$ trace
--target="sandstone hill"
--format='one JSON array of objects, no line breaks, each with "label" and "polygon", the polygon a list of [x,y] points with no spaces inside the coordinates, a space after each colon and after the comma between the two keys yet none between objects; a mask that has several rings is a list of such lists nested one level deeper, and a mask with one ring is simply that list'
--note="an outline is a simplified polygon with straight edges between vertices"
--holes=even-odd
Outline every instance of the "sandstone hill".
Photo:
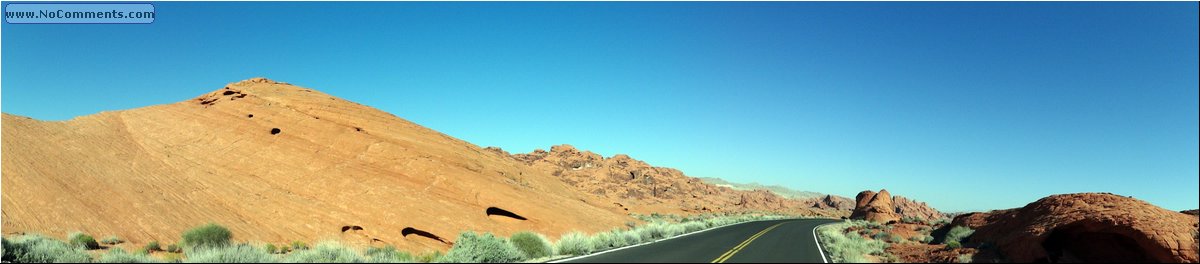
[{"label": "sandstone hill", "polygon": [[[740,191],[704,184],[673,169],[654,167],[623,155],[607,158],[559,145],[550,152],[510,155],[498,149],[486,149],[418,125],[382,111],[305,88],[259,78],[234,83],[184,102],[82,116],[66,121],[42,121],[3,113],[2,219],[5,235],[24,232],[61,236],[76,230],[100,236],[115,235],[135,244],[151,241],[175,241],[185,229],[213,221],[231,228],[236,240],[278,243],[335,239],[352,244],[390,244],[414,252],[446,249],[459,232],[479,229],[504,235],[530,229],[554,237],[572,230],[590,232],[607,230],[635,220],[628,213],[686,213],[756,211],[812,212],[811,204],[780,197],[766,191]],[[527,220],[503,216],[512,212]]]},{"label": "sandstone hill", "polygon": [[885,188],[877,193],[869,190],[860,192],[856,197],[856,203],[850,218],[855,219],[861,219],[880,223],[884,223],[901,220],[904,217],[911,217],[930,221],[947,217],[944,214],[930,207],[924,203],[898,196],[893,197]]},{"label": "sandstone hill", "polygon": [[962,215],[955,218],[952,224],[970,227],[977,230],[969,241],[976,244],[988,243],[1010,262],[1197,262],[1197,218],[1192,215],[1167,210],[1133,198],[1103,193],[1080,193],[1049,196],[1020,208]]}]

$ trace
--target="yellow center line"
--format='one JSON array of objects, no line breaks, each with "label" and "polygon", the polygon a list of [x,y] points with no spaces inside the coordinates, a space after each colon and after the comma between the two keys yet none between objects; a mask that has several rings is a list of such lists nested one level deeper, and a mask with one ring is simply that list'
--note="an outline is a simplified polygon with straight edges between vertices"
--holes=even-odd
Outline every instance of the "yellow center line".
[{"label": "yellow center line", "polygon": [[785,223],[779,223],[769,227],[761,231],[750,237],[738,245],[731,249],[709,263],[722,263],[737,253],[742,249],[750,244],[754,240],[765,234],[771,230]]}]

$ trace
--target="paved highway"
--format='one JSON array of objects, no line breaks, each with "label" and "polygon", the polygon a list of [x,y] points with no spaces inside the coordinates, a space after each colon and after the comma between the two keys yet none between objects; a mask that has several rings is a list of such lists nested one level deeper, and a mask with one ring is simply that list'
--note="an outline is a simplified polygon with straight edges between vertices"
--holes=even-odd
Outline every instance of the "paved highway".
[{"label": "paved highway", "polygon": [[565,263],[648,263],[682,262],[691,263],[742,263],[753,262],[822,263],[828,259],[823,257],[814,237],[813,229],[822,224],[838,222],[838,220],[822,219],[789,219],[751,222],[722,227],[685,236],[643,245],[565,261]]}]

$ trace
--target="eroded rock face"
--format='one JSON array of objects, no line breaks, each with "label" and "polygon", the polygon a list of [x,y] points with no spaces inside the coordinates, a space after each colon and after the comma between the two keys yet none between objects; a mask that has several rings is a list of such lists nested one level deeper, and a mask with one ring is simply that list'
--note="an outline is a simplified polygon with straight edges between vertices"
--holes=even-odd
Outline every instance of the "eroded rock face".
[{"label": "eroded rock face", "polygon": [[885,223],[899,220],[900,216],[895,211],[893,204],[893,199],[888,191],[885,189],[877,193],[868,190],[859,193],[856,197],[856,205],[851,215],[851,219],[859,219],[881,223]]},{"label": "eroded rock face", "polygon": [[902,196],[897,195],[893,197],[893,206],[896,213],[902,217],[912,217],[924,220],[931,221],[939,219],[946,218],[946,215],[922,202],[906,198]]},{"label": "eroded rock face", "polygon": [[788,199],[766,190],[741,191],[706,183],[696,178],[686,176],[683,172],[672,168],[656,167],[623,154],[606,158],[593,152],[580,150],[570,145],[555,145],[548,151],[538,150],[525,154],[515,154],[511,157],[554,176],[584,192],[607,198],[626,211],[640,213],[707,213],[767,211],[813,214],[822,214],[833,217],[844,216],[846,211],[828,210],[813,208],[813,200]]},{"label": "eroded rock face", "polygon": [[855,206],[851,215],[851,219],[859,219],[882,223],[899,220],[903,217],[909,217],[918,218],[924,220],[931,220],[940,219],[946,217],[944,214],[929,206],[923,202],[913,200],[900,196],[893,196],[885,189],[877,193],[869,190],[861,192],[856,196]]},{"label": "eroded rock face", "polygon": [[1167,210],[1133,198],[1103,193],[1080,193],[1049,196],[1020,208],[962,215],[955,218],[952,224],[967,226],[977,230],[970,239],[970,243],[988,243],[995,246],[1009,261],[1020,262],[1197,262],[1197,217]]},{"label": "eroded rock face", "polygon": [[843,210],[852,210],[856,207],[854,201],[843,197],[830,195],[825,195],[825,196],[816,201],[813,202],[813,207],[816,208],[828,209]]}]

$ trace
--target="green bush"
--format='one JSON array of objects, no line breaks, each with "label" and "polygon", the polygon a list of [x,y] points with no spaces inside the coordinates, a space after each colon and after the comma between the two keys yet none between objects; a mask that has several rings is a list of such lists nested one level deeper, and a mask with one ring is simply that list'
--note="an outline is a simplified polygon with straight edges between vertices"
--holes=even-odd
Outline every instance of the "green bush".
[{"label": "green bush", "polygon": [[336,242],[331,241],[319,242],[315,247],[308,249],[298,249],[287,255],[286,262],[299,263],[328,263],[332,262],[343,263],[361,263],[367,261],[355,252],[355,251]]},{"label": "green bush", "polygon": [[923,224],[927,222],[922,218],[918,217],[905,216],[900,218],[902,223],[911,224]]},{"label": "green bush", "polygon": [[817,231],[819,240],[834,262],[846,263],[847,262],[859,263],[868,261],[865,256],[870,255],[884,255],[888,243],[878,240],[867,239],[855,234],[846,232],[847,228],[854,226],[861,227],[871,225],[862,221],[847,221],[842,223],[826,225],[821,227]]},{"label": "green bush", "polygon": [[261,248],[246,244],[240,244],[238,245],[231,245],[215,247],[211,246],[206,246],[196,247],[187,252],[185,262],[190,263],[272,263],[280,261],[272,255],[263,251]]},{"label": "green bush", "polygon": [[665,227],[664,232],[664,238],[666,238],[675,237],[683,234],[687,232],[683,224],[669,224]]},{"label": "green bush", "polygon": [[495,263],[516,262],[524,260],[521,252],[506,240],[488,233],[478,234],[472,231],[468,231],[460,234],[451,249],[443,256],[439,262],[465,263]]},{"label": "green bush", "polygon": [[406,252],[399,251],[393,246],[389,245],[384,247],[371,247],[365,250],[365,254],[369,263],[390,263],[413,262],[413,256]]},{"label": "green bush", "polygon": [[513,246],[525,256],[525,259],[536,259],[551,256],[553,253],[553,249],[548,241],[541,235],[533,232],[532,232],[524,231],[513,234],[509,239]]},{"label": "green bush", "polygon": [[73,247],[83,247],[87,249],[100,249],[99,245],[95,239],[91,236],[80,232],[73,232],[68,237],[69,244]]},{"label": "green bush", "polygon": [[304,242],[298,240],[291,242],[291,249],[294,250],[305,250],[309,249],[308,245]]},{"label": "green bush", "polygon": [[119,244],[125,242],[116,236],[110,236],[100,241],[101,243],[111,245]]},{"label": "green bush", "polygon": [[2,260],[6,262],[27,263],[67,263],[90,262],[92,259],[82,247],[74,247],[64,242],[38,235],[24,235],[11,240],[7,239],[3,239],[3,255]]},{"label": "green bush", "polygon": [[615,248],[617,239],[612,233],[606,232],[601,232],[591,235],[591,243],[594,251],[601,251],[613,248]]},{"label": "green bush", "polygon": [[645,232],[642,235],[643,241],[648,241],[666,238],[667,232],[667,227],[669,224],[662,222],[654,222],[638,228],[641,230],[638,232]]},{"label": "green bush", "polygon": [[623,240],[624,240],[626,245],[636,245],[641,243],[642,242],[641,237],[638,233],[632,230],[628,230],[620,232]]},{"label": "green bush", "polygon": [[957,241],[950,241],[946,243],[945,242],[946,248],[951,249],[957,249],[962,247],[961,243]]},{"label": "green bush", "polygon": [[704,222],[696,221],[691,221],[693,222],[688,222],[683,224],[684,230],[685,228],[685,233],[690,233],[695,232],[706,229],[707,227]]},{"label": "green bush", "polygon": [[562,236],[556,243],[555,246],[559,254],[570,255],[585,255],[591,253],[594,248],[591,242],[591,239],[584,234],[579,232],[572,232]]},{"label": "green bush", "polygon": [[167,252],[176,253],[181,253],[182,251],[180,247],[178,245],[174,244],[169,244],[166,249]]},{"label": "green bush", "polygon": [[232,233],[226,228],[214,223],[209,223],[189,230],[183,233],[182,238],[183,244],[190,249],[201,248],[207,248],[224,247],[230,245],[232,238]]},{"label": "green bush", "polygon": [[270,254],[274,254],[277,253],[278,249],[274,244],[268,243],[264,246],[264,251],[265,251]]},{"label": "green bush", "polygon": [[888,242],[893,243],[900,243],[904,241],[904,240],[900,235],[892,234],[889,237]]},{"label": "green bush", "polygon": [[162,261],[152,258],[146,254],[130,254],[120,248],[112,248],[98,259],[97,260],[98,263],[162,263]]},{"label": "green bush", "polygon": [[145,250],[149,252],[160,251],[162,250],[158,241],[150,241],[144,248]]},{"label": "green bush", "polygon": [[943,241],[944,244],[948,244],[951,242],[956,242],[960,243],[964,242],[963,239],[968,237],[973,234],[974,230],[963,226],[954,226],[947,232]]}]

